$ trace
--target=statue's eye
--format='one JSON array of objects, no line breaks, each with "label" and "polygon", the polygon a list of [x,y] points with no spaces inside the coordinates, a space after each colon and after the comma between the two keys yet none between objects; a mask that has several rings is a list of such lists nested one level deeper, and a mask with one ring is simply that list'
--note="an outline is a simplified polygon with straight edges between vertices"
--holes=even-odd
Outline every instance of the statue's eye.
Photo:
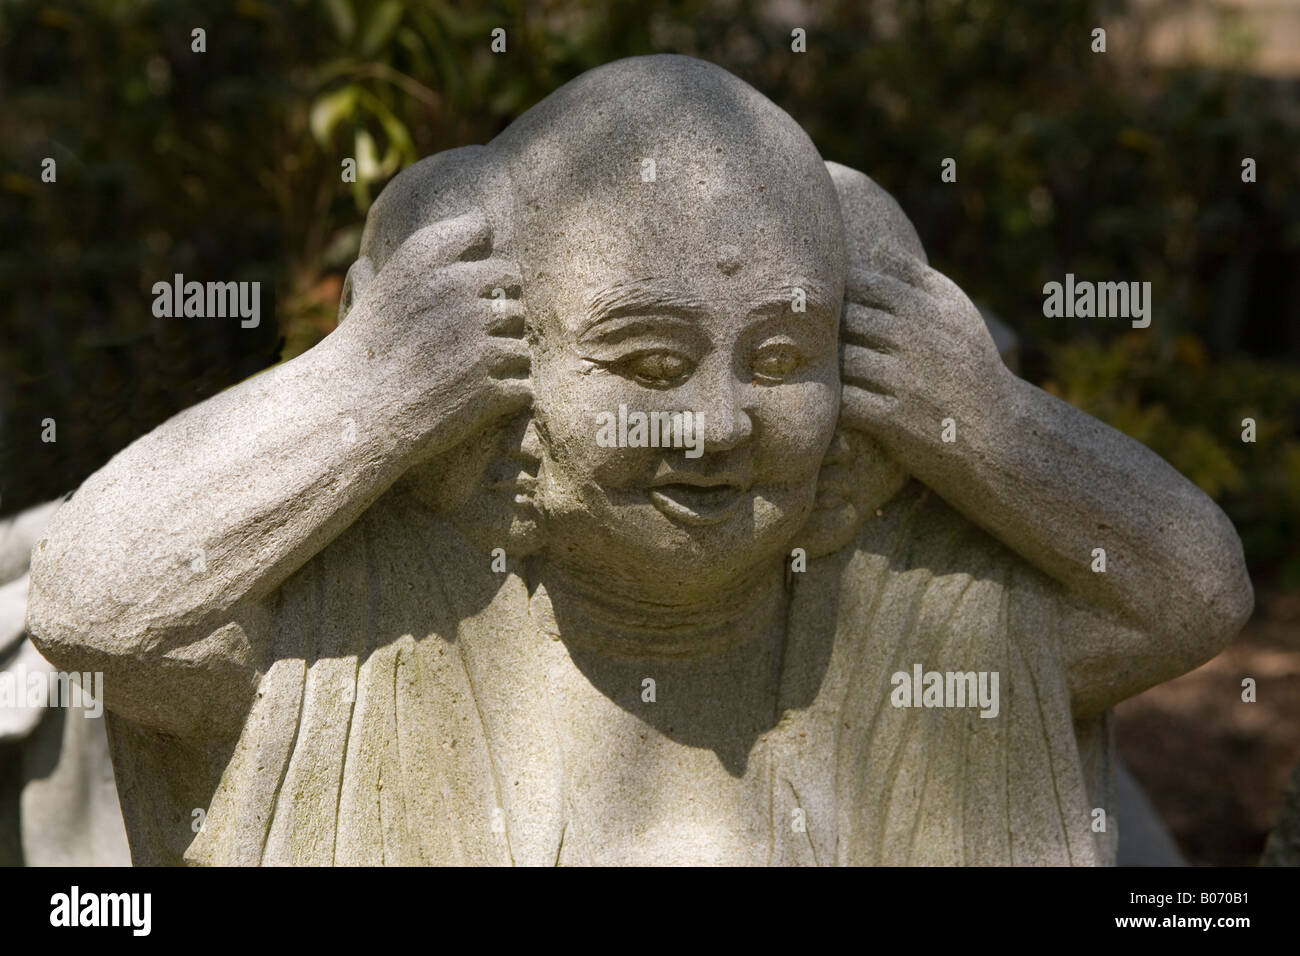
[{"label": "statue's eye", "polygon": [[619,373],[630,377],[646,387],[663,389],[675,387],[685,380],[694,369],[694,362],[676,353],[660,351],[638,353],[620,362],[616,368]]},{"label": "statue's eye", "polygon": [[804,356],[795,346],[783,343],[773,343],[758,350],[752,364],[755,381],[777,382],[783,381],[801,368],[804,363]]}]

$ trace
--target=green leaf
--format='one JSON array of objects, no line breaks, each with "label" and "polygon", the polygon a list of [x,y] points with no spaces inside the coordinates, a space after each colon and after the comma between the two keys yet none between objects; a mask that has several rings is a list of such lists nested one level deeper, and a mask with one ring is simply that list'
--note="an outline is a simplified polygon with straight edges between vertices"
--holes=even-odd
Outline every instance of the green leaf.
[{"label": "green leaf", "polygon": [[368,91],[362,91],[361,101],[370,112],[379,121],[388,144],[383,159],[379,163],[375,178],[386,177],[393,174],[406,162],[414,162],[415,150],[412,138],[406,126],[388,107],[383,101]]},{"label": "green leaf", "polygon": [[351,85],[319,96],[311,108],[309,123],[313,136],[322,148],[329,148],[331,135],[338,124],[355,112],[359,94],[363,91],[357,86]]},{"label": "green leaf", "polygon": [[357,163],[357,177],[359,182],[370,182],[382,176],[375,140],[366,129],[358,129],[355,134],[355,151]]},{"label": "green leaf", "polygon": [[336,34],[343,43],[349,43],[355,32],[356,23],[354,11],[349,0],[324,0],[324,4],[329,15]]},{"label": "green leaf", "polygon": [[361,43],[362,56],[373,56],[389,39],[404,15],[404,8],[400,0],[384,0],[375,10],[371,16]]}]

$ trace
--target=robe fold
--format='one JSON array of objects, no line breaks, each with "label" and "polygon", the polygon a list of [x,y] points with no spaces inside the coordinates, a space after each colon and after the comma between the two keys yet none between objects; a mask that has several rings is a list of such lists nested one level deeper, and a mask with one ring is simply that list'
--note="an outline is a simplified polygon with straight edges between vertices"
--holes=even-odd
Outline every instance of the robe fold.
[{"label": "robe fold", "polygon": [[[499,573],[448,524],[404,498],[390,494],[286,582],[272,600],[269,662],[244,727],[227,741],[178,742],[112,718],[110,728],[119,778],[149,781],[122,792],[131,842],[173,849],[136,862],[234,865],[580,864],[595,853],[571,822],[559,730],[565,703],[551,692],[548,674],[566,645],[545,632],[522,577]],[[791,574],[776,723],[755,746],[750,772],[764,774],[772,805],[765,860],[774,864],[906,865],[911,864],[1112,864],[1115,856],[1109,716],[1077,722],[1072,718],[1063,652],[1067,597],[1056,584],[914,482],[865,523],[852,544]],[[999,673],[998,716],[980,717],[980,707],[894,707],[891,675],[923,671]],[[1106,810],[1107,830],[1093,832],[1096,807]],[[803,828],[790,827],[793,812],[802,810]]]}]

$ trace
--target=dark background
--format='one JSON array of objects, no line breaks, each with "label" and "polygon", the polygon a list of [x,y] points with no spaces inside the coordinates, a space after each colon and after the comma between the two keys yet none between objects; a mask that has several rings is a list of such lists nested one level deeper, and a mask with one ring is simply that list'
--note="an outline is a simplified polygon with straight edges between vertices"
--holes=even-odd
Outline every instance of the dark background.
[{"label": "dark background", "polygon": [[[1265,0],[1183,4],[1030,0],[847,2],[648,0],[644,2],[443,3],[360,0],[6,3],[0,4],[0,516],[68,492],[121,448],[177,411],[315,343],[332,328],[343,274],[355,255],[367,206],[397,169],[444,148],[486,142],[526,108],[585,69],[628,55],[677,51],[717,62],[753,84],[801,122],[825,157],[865,171],[893,193],[914,221],[933,262],[1021,335],[1023,375],[1154,448],[1209,493],[1233,519],[1245,543],[1261,606],[1246,634],[1217,662],[1121,707],[1120,746],[1193,861],[1253,862],[1280,805],[1282,781],[1300,754],[1300,240],[1300,57],[1299,22]],[[1149,330],[1129,330],[1127,321],[1044,319],[1042,285],[1072,272],[1080,279],[1151,281],[1155,309]],[[154,318],[151,285],[180,271],[189,280],[262,280],[263,324],[244,330],[236,320]],[[1242,675],[1258,677],[1260,702],[1239,702]],[[360,183],[341,183],[342,158],[358,159]],[[958,182],[939,182],[942,158],[957,159]],[[507,29],[507,53],[490,52],[492,28]],[[807,30],[807,53],[791,53],[791,28]],[[1241,442],[1242,418],[1258,421],[1258,443]],[[57,160],[57,183],[40,182],[41,160]],[[1092,29],[1107,28],[1107,53],[1092,53]],[[1241,182],[1242,158],[1256,159],[1258,182]],[[206,29],[206,53],[191,51],[193,28]],[[57,442],[40,440],[45,418],[56,420]]]}]

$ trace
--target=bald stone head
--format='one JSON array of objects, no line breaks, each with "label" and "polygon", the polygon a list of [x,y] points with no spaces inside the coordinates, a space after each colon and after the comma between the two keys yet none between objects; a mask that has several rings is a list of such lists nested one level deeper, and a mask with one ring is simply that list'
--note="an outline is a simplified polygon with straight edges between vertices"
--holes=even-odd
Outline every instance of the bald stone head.
[{"label": "bald stone head", "polygon": [[[866,177],[828,165],[793,119],[743,81],[711,64],[678,55],[621,60],[581,75],[529,110],[487,146],[453,150],[417,163],[392,180],[371,209],[341,314],[406,237],[426,223],[478,209],[493,226],[493,253],[519,262],[533,361],[534,418],[541,475],[531,500],[545,514],[547,551],[577,574],[640,599],[662,602],[665,588],[682,599],[703,598],[802,545],[812,553],[843,543],[871,504],[864,493],[846,495],[832,465],[858,473],[876,451],[835,438],[840,396],[838,335],[847,259],[890,239],[889,210]],[[599,418],[624,413],[694,415],[693,456],[682,449],[601,442]],[[840,209],[846,199],[872,213],[847,236]],[[433,498],[443,500],[448,482],[438,477]]]},{"label": "bald stone head", "polygon": [[[812,141],[788,115],[738,78],[711,64],[676,55],[622,60],[585,73],[528,111],[488,146],[510,181],[513,201],[511,254],[520,262],[533,348],[535,413],[544,451],[541,492],[552,556],[612,589],[667,588],[683,599],[701,597],[783,553],[812,510],[820,466],[835,428],[839,405],[838,330],[846,268],[845,238],[835,186]],[[688,458],[681,448],[613,446],[601,441],[596,422],[623,409],[649,414],[691,412],[700,423],[698,455]]]}]

